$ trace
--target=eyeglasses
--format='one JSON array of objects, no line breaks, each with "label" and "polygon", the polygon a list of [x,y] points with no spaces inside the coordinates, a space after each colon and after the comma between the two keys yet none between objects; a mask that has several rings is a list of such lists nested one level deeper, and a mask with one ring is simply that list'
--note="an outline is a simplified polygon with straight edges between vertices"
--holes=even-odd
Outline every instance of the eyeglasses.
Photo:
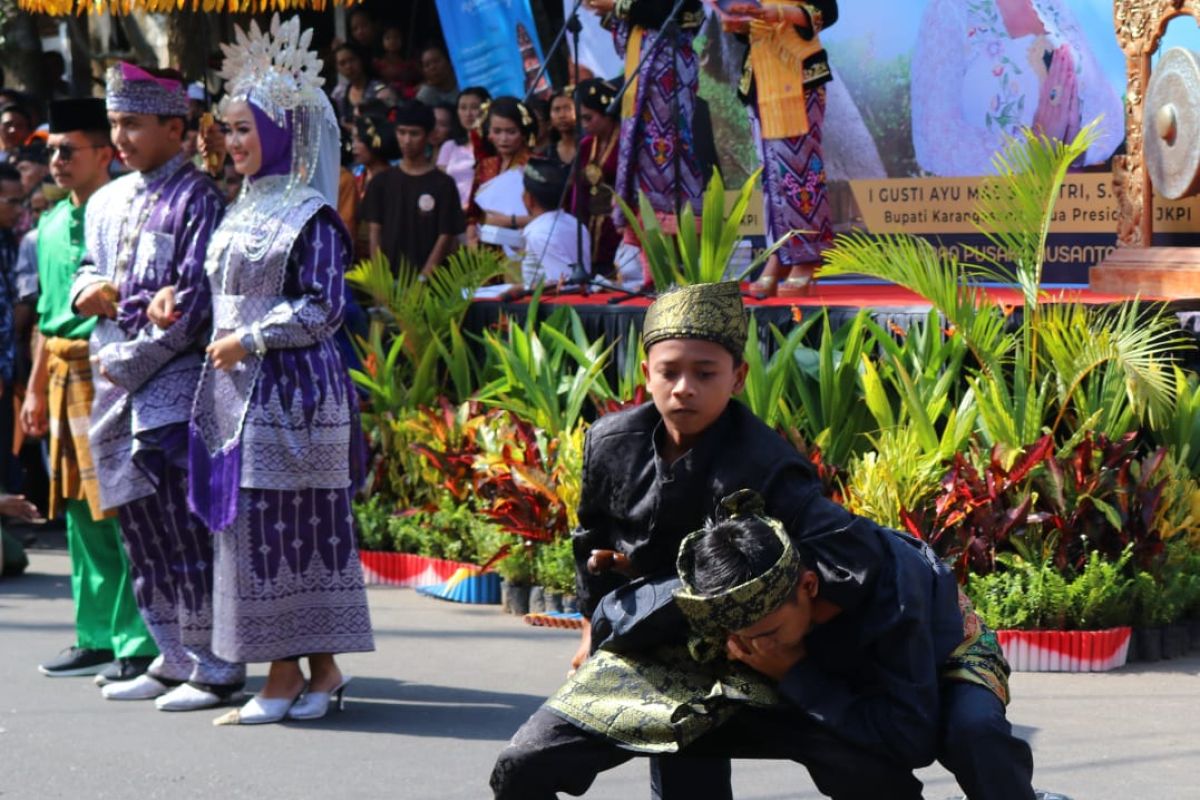
[{"label": "eyeglasses", "polygon": [[71,161],[76,151],[82,149],[98,149],[103,146],[92,145],[78,146],[67,144],[48,147],[47,151],[51,159],[57,158],[63,162],[67,162]]},{"label": "eyeglasses", "polygon": [[24,198],[17,196],[9,196],[5,197],[0,197],[0,202],[15,206],[20,206],[24,202]]}]

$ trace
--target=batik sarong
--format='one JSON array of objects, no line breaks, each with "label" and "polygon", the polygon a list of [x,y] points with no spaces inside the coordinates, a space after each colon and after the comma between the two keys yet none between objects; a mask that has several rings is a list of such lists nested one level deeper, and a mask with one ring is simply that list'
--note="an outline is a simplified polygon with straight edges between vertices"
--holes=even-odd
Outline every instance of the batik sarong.
[{"label": "batik sarong", "polygon": [[285,491],[243,489],[238,496],[237,518],[229,528],[215,536],[216,582],[214,593],[215,625],[214,651],[230,661],[262,662],[319,653],[363,652],[375,649],[359,556],[355,540],[350,488]]},{"label": "batik sarong", "polygon": [[64,511],[66,500],[86,500],[94,521],[116,515],[103,513],[100,498],[100,488],[90,449],[88,434],[94,391],[88,341],[52,337],[45,340],[48,359],[49,464],[50,468],[49,517],[56,518]]},{"label": "batik sarong", "polygon": [[821,87],[805,93],[809,128],[807,133],[797,137],[784,139],[763,139],[756,112],[751,107],[751,118],[763,168],[762,181],[768,243],[775,243],[793,231],[801,231],[777,251],[781,264],[788,266],[821,262],[823,252],[832,246],[833,232],[832,217],[826,183],[826,168],[821,145],[825,113],[825,88]]},{"label": "batik sarong", "polygon": [[[642,54],[653,51],[643,65],[634,88],[633,111],[621,121],[616,193],[636,212],[639,206],[639,192],[645,193],[656,214],[671,218],[690,203],[699,218],[702,205],[702,176],[697,159],[692,126],[699,83],[699,63],[692,46],[695,30],[685,29],[679,32],[677,42],[664,41],[661,46],[655,46],[660,31],[636,29],[623,22],[617,30],[616,42],[621,53],[634,42]],[[625,227],[624,216],[618,206],[614,211],[614,220],[619,229]]]}]

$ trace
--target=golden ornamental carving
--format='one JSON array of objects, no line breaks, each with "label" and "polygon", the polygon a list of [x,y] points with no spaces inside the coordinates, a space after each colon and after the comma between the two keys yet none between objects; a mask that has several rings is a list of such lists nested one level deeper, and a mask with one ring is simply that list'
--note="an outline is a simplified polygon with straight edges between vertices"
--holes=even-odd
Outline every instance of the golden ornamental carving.
[{"label": "golden ornamental carving", "polygon": [[1200,23],[1200,0],[1114,0],[1114,24],[1116,37],[1127,59],[1126,123],[1126,156],[1113,159],[1113,186],[1119,210],[1118,241],[1119,246],[1148,247],[1151,243],[1153,208],[1153,192],[1144,163],[1143,118],[1146,87],[1150,78],[1150,57],[1157,49],[1169,21],[1177,16],[1190,15]]}]

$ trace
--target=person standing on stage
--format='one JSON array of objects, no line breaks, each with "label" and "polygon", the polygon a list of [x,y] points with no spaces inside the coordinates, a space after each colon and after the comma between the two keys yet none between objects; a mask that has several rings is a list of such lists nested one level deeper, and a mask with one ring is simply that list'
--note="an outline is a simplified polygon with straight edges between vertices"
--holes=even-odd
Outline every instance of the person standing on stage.
[{"label": "person standing on stage", "polygon": [[[103,510],[118,510],[139,608],[162,653],[145,674],[133,680],[109,684],[102,691],[109,700],[155,699],[160,710],[188,710],[218,705],[244,685],[244,666],[220,659],[212,652],[212,536],[187,508],[186,425],[202,363],[201,340],[209,322],[210,298],[204,275],[204,253],[224,207],[217,185],[196,169],[181,150],[189,101],[176,75],[151,72],[125,62],[108,70],[106,102],[114,146],[133,172],[101,188],[90,201],[85,227],[87,254],[70,290],[73,306],[80,316],[100,318],[90,338],[96,388],[89,435]],[[178,321],[166,332],[150,325],[146,309],[155,292],[165,284],[177,287]]]},{"label": "person standing on stage", "polygon": [[[659,42],[674,4],[671,0],[585,0],[590,10],[603,15],[604,24],[613,30],[618,49],[625,57],[625,80],[630,83],[622,99],[622,119],[616,193],[632,210],[639,208],[639,193],[644,193],[665,231],[675,232],[677,212],[691,203],[699,220],[702,207],[703,180],[696,153],[692,122],[695,116],[700,64],[691,44],[706,15],[699,0],[683,0],[673,40]],[[625,244],[636,247],[637,243],[620,210],[614,211],[616,226],[625,231]]]},{"label": "person standing on stage", "polygon": [[833,229],[822,143],[826,103],[825,84],[832,80],[827,56],[818,35],[838,20],[837,0],[777,0],[769,4],[735,9],[739,15],[723,17],[723,25],[748,43],[738,95],[748,108],[763,168],[762,179],[768,244],[788,240],[773,255],[751,291],[764,296],[805,294],[826,250],[832,246]]},{"label": "person standing on stage", "polygon": [[50,167],[54,182],[71,194],[45,213],[37,228],[38,327],[29,386],[21,410],[21,424],[27,436],[50,436],[49,518],[65,513],[75,607],[76,643],[56,659],[39,665],[40,672],[52,677],[99,674],[98,682],[133,680],[145,671],[158,651],[138,611],[116,514],[104,511],[87,435],[94,390],[87,342],[96,320],[79,317],[70,309],[69,290],[84,253],[84,214],[94,193],[109,182],[109,166],[114,154],[103,100],[89,98],[57,101],[50,105],[49,123]]},{"label": "person standing on stage", "polygon": [[[356,413],[357,397],[334,335],[343,321],[344,271],[350,259],[350,237],[335,210],[339,166],[337,120],[321,89],[321,61],[309,50],[297,16],[281,26],[276,14],[267,37],[252,23],[249,35],[223,47],[227,97],[220,114],[229,128],[229,153],[249,184],[212,236],[207,259],[208,280],[213,292],[213,331],[189,426],[190,505],[214,533],[216,582],[213,641],[216,652],[229,660],[271,663],[265,687],[242,707],[216,720],[216,724],[254,724],[323,717],[333,700],[340,706],[349,677],[340,671],[334,654],[375,649],[350,502],[364,471],[365,444]],[[181,290],[166,288],[154,299],[151,318],[171,332],[183,322],[175,319]],[[308,658],[308,681],[298,661]]]}]

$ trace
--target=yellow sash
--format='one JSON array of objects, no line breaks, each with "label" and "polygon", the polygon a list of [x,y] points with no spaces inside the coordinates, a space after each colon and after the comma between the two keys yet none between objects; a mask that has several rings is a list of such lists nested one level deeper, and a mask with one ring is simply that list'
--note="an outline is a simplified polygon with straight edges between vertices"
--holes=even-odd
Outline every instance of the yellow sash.
[{"label": "yellow sash", "polygon": [[[818,34],[806,41],[791,25],[766,23],[755,20],[750,25],[750,58],[757,94],[757,110],[764,140],[793,138],[807,133],[809,127],[804,89],[804,61],[822,50]],[[799,3],[785,2],[763,3],[764,7],[791,7]]]},{"label": "yellow sash", "polygon": [[622,98],[621,117],[626,118],[633,117],[638,87],[638,68],[643,40],[643,28],[636,26],[631,26],[630,33],[626,45],[625,74],[629,84]]}]

